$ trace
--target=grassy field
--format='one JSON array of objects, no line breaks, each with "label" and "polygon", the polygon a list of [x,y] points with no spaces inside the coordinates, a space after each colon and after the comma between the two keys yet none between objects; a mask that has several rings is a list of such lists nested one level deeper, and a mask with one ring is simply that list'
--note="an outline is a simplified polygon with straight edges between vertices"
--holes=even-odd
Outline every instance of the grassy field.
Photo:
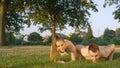
[{"label": "grassy field", "polygon": [[[100,61],[96,63],[92,63],[91,61],[84,60],[84,59],[80,61],[77,60],[73,62],[64,64],[54,63],[49,61],[49,58],[50,46],[17,46],[13,47],[0,47],[0,68],[120,68],[120,49],[118,48],[117,47],[116,52],[114,56],[113,61],[110,62],[105,60]],[[64,59],[69,59],[69,57],[65,57]],[[60,59],[61,59],[61,57],[57,57]]]}]

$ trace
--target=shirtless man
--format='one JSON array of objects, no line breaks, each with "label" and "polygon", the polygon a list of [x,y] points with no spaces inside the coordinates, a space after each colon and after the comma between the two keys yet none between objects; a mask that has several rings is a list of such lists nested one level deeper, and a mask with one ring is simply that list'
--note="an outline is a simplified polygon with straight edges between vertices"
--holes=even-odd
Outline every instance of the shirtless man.
[{"label": "shirtless man", "polygon": [[112,44],[108,46],[98,46],[95,44],[91,44],[88,46],[77,45],[76,48],[79,60],[80,59],[83,57],[86,59],[91,60],[94,62],[95,62],[101,58],[106,58],[110,61],[112,61],[113,55],[115,50],[115,46],[116,45]]},{"label": "shirtless man", "polygon": [[[58,35],[56,35],[56,45],[57,53],[58,51],[61,55],[62,56],[70,54],[71,58],[71,62],[72,61],[76,60],[76,48],[72,42],[68,40],[63,39],[63,38]],[[60,60],[56,61],[59,63],[66,63],[64,61]]]}]

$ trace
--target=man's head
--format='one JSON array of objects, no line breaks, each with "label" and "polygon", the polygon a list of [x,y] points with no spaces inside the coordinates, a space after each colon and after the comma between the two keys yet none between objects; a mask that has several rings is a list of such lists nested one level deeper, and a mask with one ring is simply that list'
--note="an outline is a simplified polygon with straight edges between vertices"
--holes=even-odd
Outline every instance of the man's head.
[{"label": "man's head", "polygon": [[64,53],[66,48],[66,45],[64,39],[58,35],[56,35],[56,47],[58,52]]},{"label": "man's head", "polygon": [[92,61],[95,62],[100,58],[100,54],[99,47],[95,44],[90,44],[88,48],[88,54],[89,54]]}]

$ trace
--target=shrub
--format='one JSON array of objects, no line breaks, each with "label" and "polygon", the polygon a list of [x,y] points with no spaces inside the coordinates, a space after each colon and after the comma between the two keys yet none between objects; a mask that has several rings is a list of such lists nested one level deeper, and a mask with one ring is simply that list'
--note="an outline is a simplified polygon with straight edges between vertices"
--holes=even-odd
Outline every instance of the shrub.
[{"label": "shrub", "polygon": [[80,36],[78,35],[80,34],[74,34],[76,33],[72,34],[73,35],[69,38],[74,44],[78,44],[81,43],[82,40]]},{"label": "shrub", "polygon": [[38,41],[42,41],[42,37],[40,36],[41,35],[36,32],[32,32],[28,37],[29,42],[30,41],[34,41],[34,42]]},{"label": "shrub", "polygon": [[99,45],[108,45],[110,43],[109,40],[110,39],[100,39],[96,40],[96,43]]},{"label": "shrub", "polygon": [[48,38],[46,42],[43,42],[44,45],[50,45],[52,42],[52,37],[51,36],[49,37]]},{"label": "shrub", "polygon": [[6,32],[5,34],[5,38],[6,42],[5,40],[6,45],[14,45],[15,43],[15,38],[13,34],[13,33]]},{"label": "shrub", "polygon": [[89,40],[85,38],[83,38],[81,42],[81,44],[86,45],[90,44],[89,43]]},{"label": "shrub", "polygon": [[15,39],[14,45],[23,45],[23,42],[25,42],[21,39]]},{"label": "shrub", "polygon": [[111,43],[113,43],[117,45],[120,45],[120,38],[116,37],[112,39],[111,38]]}]

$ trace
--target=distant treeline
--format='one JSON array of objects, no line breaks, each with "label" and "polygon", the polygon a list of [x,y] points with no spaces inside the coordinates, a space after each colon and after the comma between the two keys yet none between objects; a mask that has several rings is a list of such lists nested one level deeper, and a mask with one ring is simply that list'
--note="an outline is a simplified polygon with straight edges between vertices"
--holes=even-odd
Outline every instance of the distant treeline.
[{"label": "distant treeline", "polygon": [[[71,40],[75,45],[81,44],[86,45],[93,43],[95,43],[99,45],[104,45],[113,44],[120,45],[120,37],[116,37],[118,36],[114,35],[114,32],[113,34],[108,32],[108,31],[106,32],[109,34],[105,34],[104,32],[104,35],[100,37],[96,38],[95,37],[91,38],[81,37],[78,33],[74,33],[69,36],[68,34],[68,36],[64,36],[64,40],[65,39]],[[15,36],[14,35],[10,33],[6,33],[6,45],[51,45],[52,40],[51,37],[52,36],[44,37],[44,38],[39,35],[38,33],[34,32],[32,33],[28,36],[28,41],[24,41],[23,38],[18,38],[20,39],[15,38]]]}]

